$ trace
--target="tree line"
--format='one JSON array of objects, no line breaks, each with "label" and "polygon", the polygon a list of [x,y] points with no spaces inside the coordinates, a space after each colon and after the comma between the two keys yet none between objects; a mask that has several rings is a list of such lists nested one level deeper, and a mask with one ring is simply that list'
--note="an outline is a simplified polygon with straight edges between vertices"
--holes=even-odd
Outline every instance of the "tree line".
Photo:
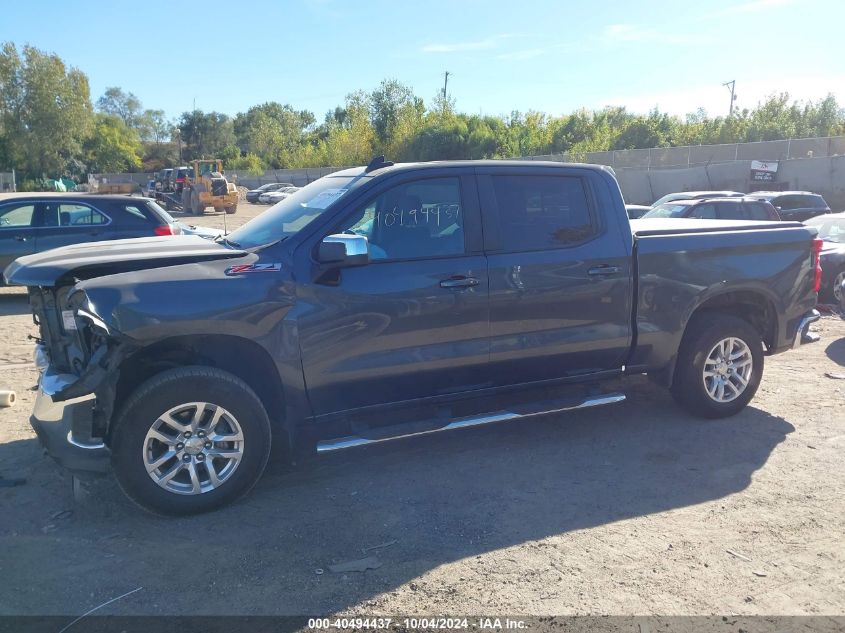
[{"label": "tree line", "polygon": [[592,111],[582,109],[564,116],[515,111],[506,116],[472,115],[456,111],[454,99],[440,93],[427,103],[397,79],[386,79],[372,91],[356,90],[319,122],[312,112],[276,102],[262,103],[232,117],[223,113],[192,110],[171,121],[162,110],[146,109],[136,95],[113,86],[92,102],[88,79],[81,70],[67,66],[59,56],[25,45],[21,49],[7,41],[0,50],[0,172],[15,168],[24,180],[64,176],[79,179],[87,173],[153,171],[197,158],[222,158],[227,168],[259,173],[269,169],[366,164],[377,153],[399,161],[498,158],[544,154],[568,153],[576,158],[592,151],[759,141],[845,134],[845,111],[832,94],[819,101],[793,101],[787,93],[774,94],[754,108],[740,110],[727,117],[711,117],[702,109],[683,118],[654,110],[646,114],[631,113],[621,106]]}]

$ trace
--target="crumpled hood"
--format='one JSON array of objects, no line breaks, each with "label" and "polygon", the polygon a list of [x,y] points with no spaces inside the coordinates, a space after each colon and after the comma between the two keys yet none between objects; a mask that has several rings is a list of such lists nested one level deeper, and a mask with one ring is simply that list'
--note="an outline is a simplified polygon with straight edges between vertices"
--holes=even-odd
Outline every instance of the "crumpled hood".
[{"label": "crumpled hood", "polygon": [[56,286],[61,280],[73,277],[83,278],[197,262],[243,257],[247,251],[233,249],[196,235],[168,236],[85,243],[63,247],[19,258],[6,268],[4,275],[7,284],[29,286]]}]

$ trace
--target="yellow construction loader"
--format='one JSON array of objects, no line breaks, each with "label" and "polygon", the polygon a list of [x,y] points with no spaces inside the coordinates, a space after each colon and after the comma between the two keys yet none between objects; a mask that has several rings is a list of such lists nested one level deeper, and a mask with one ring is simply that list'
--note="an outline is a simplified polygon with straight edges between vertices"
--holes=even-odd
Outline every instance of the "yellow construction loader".
[{"label": "yellow construction loader", "polygon": [[224,211],[230,214],[236,213],[239,198],[235,183],[228,182],[223,173],[222,161],[217,159],[192,161],[193,173],[189,173],[181,195],[181,202],[183,210],[198,214],[204,213],[206,207],[212,207],[217,211]]}]

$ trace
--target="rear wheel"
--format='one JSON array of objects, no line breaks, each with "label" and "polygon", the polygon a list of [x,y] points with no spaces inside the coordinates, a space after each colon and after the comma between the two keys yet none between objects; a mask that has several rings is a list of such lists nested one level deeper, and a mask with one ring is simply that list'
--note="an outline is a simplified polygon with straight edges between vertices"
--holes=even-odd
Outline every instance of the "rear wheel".
[{"label": "rear wheel", "polygon": [[187,515],[213,510],[238,499],[254,486],[265,468],[271,449],[271,432],[267,414],[257,396],[248,385],[232,374],[215,368],[193,366],[168,370],[148,380],[130,397],[120,414],[111,441],[113,467],[120,486],[135,503],[152,512],[169,515]]},{"label": "rear wheel", "polygon": [[225,212],[228,214],[235,214],[237,211],[237,204],[225,208]]},{"label": "rear wheel", "polygon": [[747,322],[731,315],[710,312],[693,318],[688,325],[678,356],[672,390],[673,397],[692,414],[700,417],[715,418],[728,417],[741,411],[754,396],[761,380],[764,363],[762,340],[759,333]]}]

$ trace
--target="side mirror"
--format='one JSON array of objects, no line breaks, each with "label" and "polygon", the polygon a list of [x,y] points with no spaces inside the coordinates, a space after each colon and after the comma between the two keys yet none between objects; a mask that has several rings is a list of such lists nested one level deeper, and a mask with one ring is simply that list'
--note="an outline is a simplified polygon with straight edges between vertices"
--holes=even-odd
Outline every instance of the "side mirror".
[{"label": "side mirror", "polygon": [[324,237],[320,244],[318,252],[318,262],[325,264],[329,264],[339,267],[363,266],[369,263],[369,245],[366,236],[350,234],[335,234]]}]

